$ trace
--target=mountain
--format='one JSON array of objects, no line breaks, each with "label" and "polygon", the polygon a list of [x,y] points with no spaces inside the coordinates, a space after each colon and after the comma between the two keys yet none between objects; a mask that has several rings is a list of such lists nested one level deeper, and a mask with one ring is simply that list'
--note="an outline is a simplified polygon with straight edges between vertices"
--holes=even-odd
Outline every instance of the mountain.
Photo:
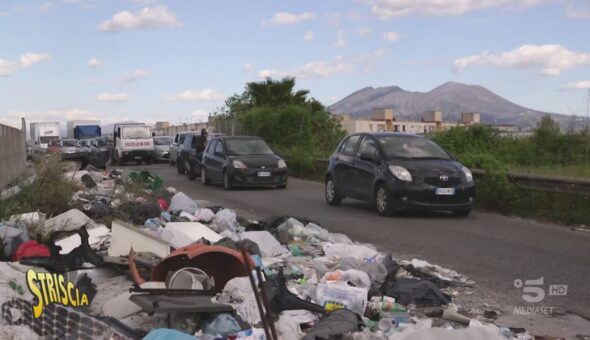
[{"label": "mountain", "polygon": [[482,123],[495,124],[513,124],[525,129],[529,129],[535,127],[540,118],[548,114],[561,125],[562,129],[566,129],[573,125],[575,117],[539,111],[527,108],[514,103],[496,94],[482,86],[476,85],[469,85],[453,82],[447,82],[427,92],[412,92],[404,90],[397,86],[381,87],[377,88],[365,87],[351,94],[329,107],[329,111],[335,114],[348,114],[354,117],[369,117],[374,108],[393,108],[397,119],[419,120],[423,111],[438,110],[443,111],[443,120],[447,122],[457,121],[463,112],[479,112]]}]

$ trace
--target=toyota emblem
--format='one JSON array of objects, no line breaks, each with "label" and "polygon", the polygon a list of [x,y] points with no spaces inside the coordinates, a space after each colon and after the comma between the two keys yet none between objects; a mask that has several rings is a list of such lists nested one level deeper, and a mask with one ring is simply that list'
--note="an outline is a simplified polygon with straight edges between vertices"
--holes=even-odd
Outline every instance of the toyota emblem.
[{"label": "toyota emblem", "polygon": [[449,179],[448,176],[444,175],[442,175],[438,178],[443,182],[449,181],[447,180]]}]

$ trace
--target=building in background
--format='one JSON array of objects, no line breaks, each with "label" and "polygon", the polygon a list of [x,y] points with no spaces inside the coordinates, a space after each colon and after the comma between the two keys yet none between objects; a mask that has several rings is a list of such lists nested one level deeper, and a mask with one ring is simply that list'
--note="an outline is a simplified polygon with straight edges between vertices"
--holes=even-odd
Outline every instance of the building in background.
[{"label": "building in background", "polygon": [[352,118],[347,114],[340,115],[339,120],[342,127],[348,134],[367,132],[379,132],[383,131],[402,132],[416,134],[424,134],[440,132],[455,126],[478,124],[480,121],[479,113],[468,113],[462,114],[460,122],[454,122],[444,123],[443,118],[442,111],[427,111],[423,112],[421,121],[398,121],[395,117],[393,109],[374,109],[371,118]]}]

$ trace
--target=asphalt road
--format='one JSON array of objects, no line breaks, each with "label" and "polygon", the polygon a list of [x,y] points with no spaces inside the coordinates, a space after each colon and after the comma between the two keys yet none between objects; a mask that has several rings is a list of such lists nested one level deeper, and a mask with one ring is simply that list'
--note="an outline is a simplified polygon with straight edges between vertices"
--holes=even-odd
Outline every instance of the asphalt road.
[{"label": "asphalt road", "polygon": [[[195,199],[204,200],[236,210],[247,216],[267,217],[274,215],[302,216],[316,220],[332,232],[344,233],[356,241],[371,243],[404,259],[418,258],[453,269],[469,276],[477,282],[476,288],[491,299],[499,300],[509,308],[513,306],[556,307],[590,319],[590,232],[576,230],[558,225],[502,216],[494,213],[475,212],[469,218],[458,218],[447,214],[411,215],[388,217],[378,216],[369,204],[345,199],[340,207],[328,206],[323,197],[323,184],[291,178],[286,190],[264,189],[240,189],[228,192],[219,185],[203,186],[199,180],[190,181],[167,164],[156,164],[149,167],[128,167],[133,168],[145,168],[163,177],[166,185],[174,187]],[[522,289],[514,288],[515,279],[532,280],[544,278],[545,299],[541,303],[529,304],[522,299]],[[567,285],[567,296],[549,296],[549,285]]]}]

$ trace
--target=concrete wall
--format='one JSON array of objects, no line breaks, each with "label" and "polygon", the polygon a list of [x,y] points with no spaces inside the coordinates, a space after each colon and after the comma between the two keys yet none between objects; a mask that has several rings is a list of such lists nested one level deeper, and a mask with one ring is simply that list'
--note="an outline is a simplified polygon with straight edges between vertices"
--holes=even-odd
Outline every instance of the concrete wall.
[{"label": "concrete wall", "polygon": [[3,188],[23,173],[26,166],[26,151],[25,144],[26,132],[24,120],[23,121],[23,128],[20,130],[0,124],[0,188]]}]

